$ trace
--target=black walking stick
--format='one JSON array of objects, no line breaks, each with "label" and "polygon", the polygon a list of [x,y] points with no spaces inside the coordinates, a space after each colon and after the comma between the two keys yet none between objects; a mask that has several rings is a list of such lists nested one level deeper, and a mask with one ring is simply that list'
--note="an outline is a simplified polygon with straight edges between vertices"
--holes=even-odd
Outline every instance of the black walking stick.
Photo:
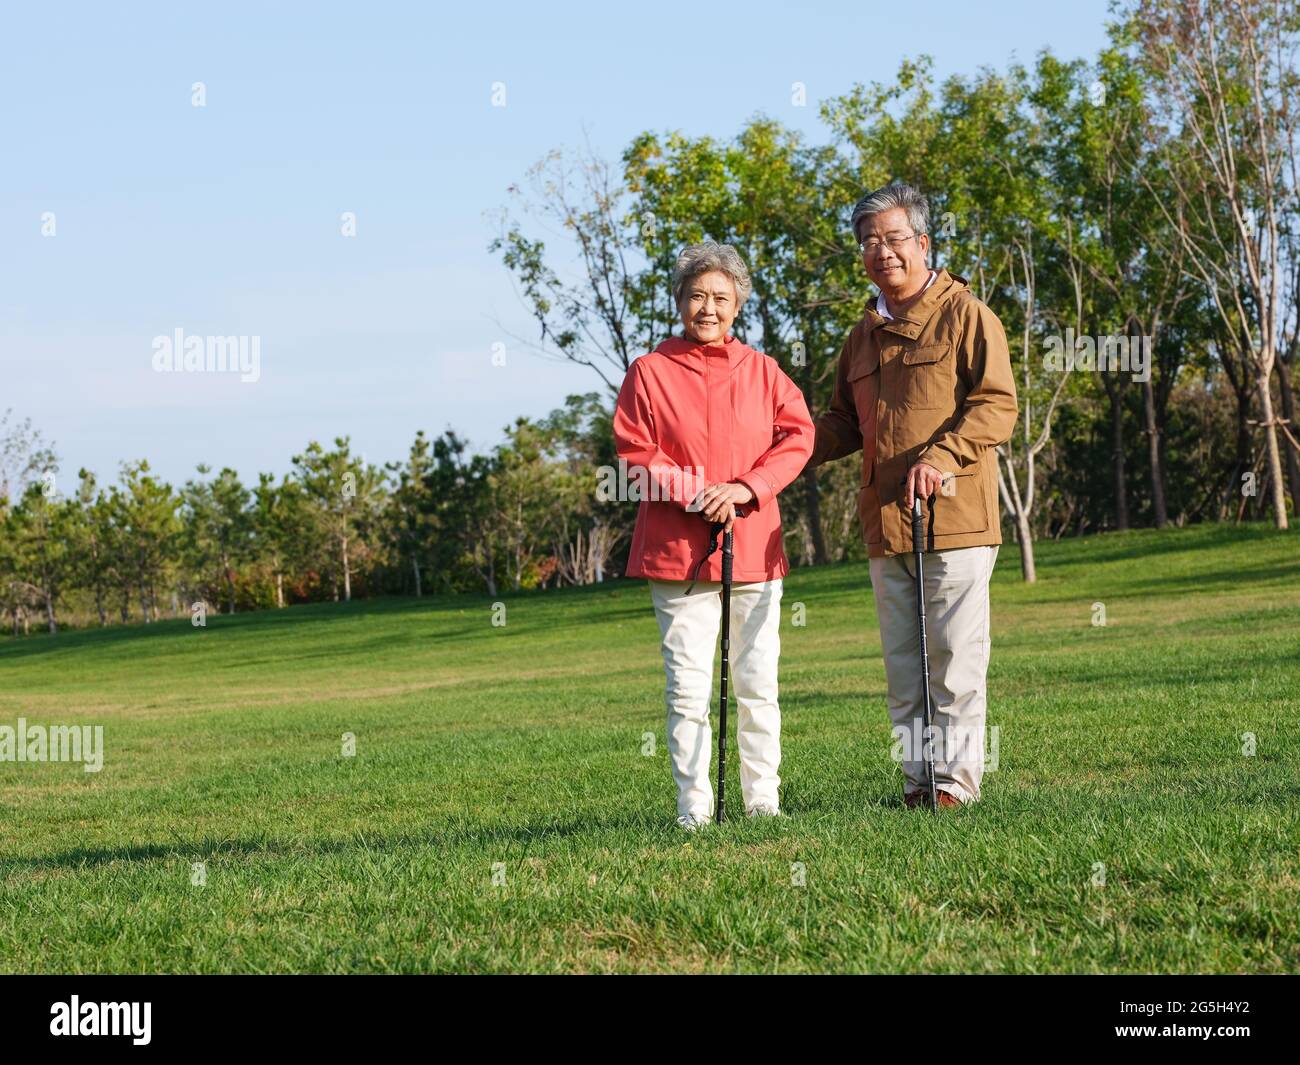
[{"label": "black walking stick", "polygon": [[930,805],[932,811],[937,813],[938,803],[934,767],[934,755],[931,731],[933,715],[931,702],[923,576],[924,535],[921,500],[917,494],[914,498],[912,514],[912,539],[916,573],[916,592],[919,627],[923,691],[923,740],[922,747]]},{"label": "black walking stick", "polygon": [[725,764],[727,735],[728,681],[729,665],[730,603],[730,596],[733,573],[733,533],[729,530],[723,533],[722,561],[721,620],[721,648],[720,699],[718,759],[718,797],[716,821],[721,824],[724,819]]},{"label": "black walking stick", "polygon": [[[724,523],[713,522],[710,529],[710,541],[708,549],[696,565],[686,594],[691,594],[701,569],[708,558],[716,550],[718,534],[722,532],[721,646],[722,650],[720,685],[719,743],[717,805],[715,821],[720,824],[724,819],[725,759],[726,753],[729,661],[730,611],[730,595],[733,577],[733,532],[724,530]],[[735,516],[738,521],[747,512],[737,507]]]}]

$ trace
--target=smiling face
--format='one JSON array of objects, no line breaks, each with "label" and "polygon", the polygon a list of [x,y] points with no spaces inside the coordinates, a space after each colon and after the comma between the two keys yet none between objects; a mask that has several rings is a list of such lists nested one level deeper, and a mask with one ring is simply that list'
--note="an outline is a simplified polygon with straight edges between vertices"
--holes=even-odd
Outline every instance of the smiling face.
[{"label": "smiling face", "polygon": [[700,344],[719,345],[724,342],[738,311],[738,302],[734,283],[728,275],[720,271],[709,271],[691,278],[682,289],[679,311],[686,336]]},{"label": "smiling face", "polygon": [[[877,242],[879,247],[862,252],[863,263],[871,280],[885,293],[891,304],[915,295],[924,285],[929,275],[926,259],[928,235],[916,235],[903,208],[894,208],[863,218],[859,224],[859,238],[862,243]],[[891,247],[890,240],[898,242],[898,247]]]}]

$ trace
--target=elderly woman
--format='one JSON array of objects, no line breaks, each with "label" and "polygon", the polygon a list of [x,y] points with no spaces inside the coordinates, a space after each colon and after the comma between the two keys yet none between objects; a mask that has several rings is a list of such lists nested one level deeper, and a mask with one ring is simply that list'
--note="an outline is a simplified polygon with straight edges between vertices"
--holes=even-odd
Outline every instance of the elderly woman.
[{"label": "elderly woman", "polygon": [[650,490],[641,500],[626,575],[647,578],[662,637],[662,652],[666,671],[667,737],[677,791],[678,824],[691,831],[710,821],[713,814],[710,711],[715,648],[720,628],[721,557],[710,552],[712,522],[721,522],[735,534],[730,629],[731,682],[738,706],[738,737],[744,805],[749,816],[779,814],[780,715],[778,701],[779,620],[783,578],[789,568],[783,549],[777,494],[799,474],[813,450],[813,425],[802,393],[773,359],[752,349],[728,333],[751,288],[748,270],[733,247],[708,241],[681,251],[671,283],[684,331],[633,362],[622,385],[614,419],[618,455]]}]

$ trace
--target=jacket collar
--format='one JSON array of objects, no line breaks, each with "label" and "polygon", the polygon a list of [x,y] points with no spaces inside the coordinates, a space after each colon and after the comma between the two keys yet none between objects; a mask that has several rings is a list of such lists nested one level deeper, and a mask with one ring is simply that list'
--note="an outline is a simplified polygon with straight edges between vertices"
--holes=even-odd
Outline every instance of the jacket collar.
[{"label": "jacket collar", "polygon": [[939,269],[933,282],[912,305],[901,312],[891,308],[892,319],[885,319],[876,309],[878,296],[867,300],[864,317],[871,329],[882,328],[887,331],[912,339],[918,337],[934,314],[947,302],[961,291],[970,288],[966,280],[943,269]]},{"label": "jacket collar", "polygon": [[673,336],[662,342],[655,351],[688,368],[704,373],[707,358],[726,358],[729,371],[732,372],[756,352],[735,337],[729,334],[721,346],[704,345],[685,337]]}]

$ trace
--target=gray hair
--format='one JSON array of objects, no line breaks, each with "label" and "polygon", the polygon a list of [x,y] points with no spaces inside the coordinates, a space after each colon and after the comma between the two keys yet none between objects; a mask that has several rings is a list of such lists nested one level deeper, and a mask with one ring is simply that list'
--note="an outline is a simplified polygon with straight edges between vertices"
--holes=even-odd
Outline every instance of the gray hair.
[{"label": "gray hair", "polygon": [[859,223],[863,218],[897,208],[905,209],[909,224],[917,235],[928,233],[930,211],[927,197],[911,185],[898,182],[892,182],[887,185],[868,193],[855,206],[852,213],[851,224],[855,239],[860,240]]},{"label": "gray hair", "polygon": [[722,272],[731,279],[735,287],[738,307],[744,304],[753,289],[747,267],[733,246],[711,241],[685,247],[679,254],[672,276],[672,289],[675,305],[680,306],[682,293],[688,282],[701,274],[713,271]]}]

